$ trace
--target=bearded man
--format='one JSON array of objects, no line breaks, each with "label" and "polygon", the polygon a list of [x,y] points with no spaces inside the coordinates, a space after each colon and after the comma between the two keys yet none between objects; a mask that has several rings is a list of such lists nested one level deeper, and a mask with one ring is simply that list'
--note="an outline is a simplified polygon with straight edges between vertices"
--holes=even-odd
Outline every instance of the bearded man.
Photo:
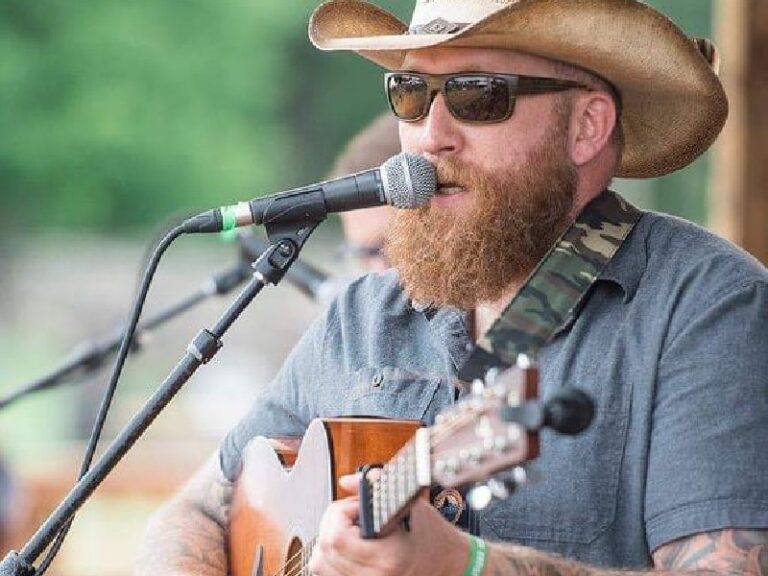
[{"label": "bearded man", "polygon": [[[410,28],[376,6],[357,1],[332,0],[313,13],[309,37],[323,50],[352,50],[391,70],[385,81],[391,108],[399,119],[402,150],[426,156],[437,168],[439,191],[427,207],[398,213],[386,249],[395,270],[366,277],[352,286],[307,333],[245,419],[228,435],[215,459],[152,522],[138,574],[226,574],[228,569],[226,528],[232,490],[244,445],[253,437],[300,434],[313,418],[352,414],[418,419],[428,424],[461,396],[454,382],[472,347],[521,288],[555,241],[592,202],[605,196],[612,177],[656,177],[685,166],[711,146],[726,119],[727,100],[715,73],[716,55],[710,43],[690,40],[667,18],[636,0],[418,0]],[[326,511],[308,568],[315,575],[607,575],[644,574],[768,574],[768,271],[733,245],[691,224],[659,214],[644,213],[582,301],[539,353],[544,397],[569,382],[588,391],[596,402],[596,419],[585,433],[572,439],[542,434],[539,480],[477,515],[471,537],[453,526],[425,502],[414,504],[409,528],[374,541],[360,539],[356,497],[336,501]]]}]

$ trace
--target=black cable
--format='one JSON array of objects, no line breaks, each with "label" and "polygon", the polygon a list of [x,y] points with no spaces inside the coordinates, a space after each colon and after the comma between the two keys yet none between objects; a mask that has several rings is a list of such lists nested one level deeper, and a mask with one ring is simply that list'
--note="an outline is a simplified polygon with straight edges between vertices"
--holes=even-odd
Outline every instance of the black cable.
[{"label": "black cable", "polygon": [[[154,252],[154,247],[160,243],[165,237],[168,231],[177,227],[198,212],[187,208],[174,211],[158,223],[153,225],[144,239],[143,245],[147,247],[142,252],[139,262],[138,270],[144,270],[148,266]],[[135,294],[140,288],[142,279],[142,275],[137,275],[133,288]]]},{"label": "black cable", "polygon": [[[81,343],[64,362],[50,373],[35,380],[11,392],[0,398],[0,410],[29,394],[48,389],[67,383],[73,383],[101,368],[107,358],[118,350],[126,329],[121,326],[109,336],[94,343]],[[150,331],[186,311],[210,296],[226,294],[241,284],[251,276],[252,270],[242,255],[238,264],[207,279],[197,292],[155,313],[137,325],[134,335],[134,345],[131,349],[132,354],[140,350],[140,339],[143,333]],[[141,283],[141,274],[136,279],[135,293],[139,290]],[[150,257],[142,267],[142,272],[148,261]]]},{"label": "black cable", "polygon": [[[162,255],[176,238],[185,233],[184,227],[179,225],[166,234],[154,250],[145,270],[138,293],[132,307],[117,357],[115,361],[109,383],[102,399],[85,452],[77,480],[81,479],[89,470],[114,394],[116,387],[133,340],[135,331],[153,278]],[[42,576],[49,567],[59,550],[74,520],[74,515],[62,528],[40,565],[36,570],[34,574]]]}]

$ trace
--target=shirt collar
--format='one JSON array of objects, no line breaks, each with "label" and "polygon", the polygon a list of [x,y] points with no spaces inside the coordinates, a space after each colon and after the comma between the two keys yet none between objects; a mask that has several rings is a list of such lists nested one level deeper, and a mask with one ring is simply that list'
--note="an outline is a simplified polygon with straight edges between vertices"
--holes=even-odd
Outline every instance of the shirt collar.
[{"label": "shirt collar", "polygon": [[[646,234],[642,234],[640,230],[644,215],[642,215],[636,224],[629,236],[622,244],[618,251],[602,271],[592,288],[593,291],[599,284],[612,283],[622,289],[624,296],[623,300],[625,304],[631,301],[636,292],[647,265],[647,255]],[[471,339],[468,327],[468,314],[452,308],[438,309],[432,306],[411,302],[413,309],[423,314],[433,328],[439,326],[438,332],[445,332],[446,325],[451,326],[448,331],[456,335],[461,332]],[[579,306],[566,319],[561,327],[556,330],[556,334],[569,329],[578,317],[587,298],[583,298]],[[465,355],[465,350],[450,350],[455,363]]]},{"label": "shirt collar", "polygon": [[645,215],[642,214],[629,236],[622,244],[618,251],[598,277],[598,282],[611,282],[621,287],[624,293],[624,303],[628,303],[634,296],[647,266],[647,255],[646,234],[642,234],[640,230]]},{"label": "shirt collar", "polygon": [[412,301],[411,305],[414,310],[425,317],[434,338],[446,347],[456,371],[464,363],[472,348],[472,340],[470,332],[470,317],[468,312],[451,307],[438,308],[434,306],[419,304]]},{"label": "shirt collar", "polygon": [[619,287],[623,293],[623,303],[628,304],[634,296],[647,266],[647,255],[646,236],[639,229],[645,215],[641,215],[630,234],[624,241],[615,255],[605,267],[591,287],[586,297],[582,298],[575,308],[565,319],[560,327],[555,330],[553,337],[569,330],[579,316],[591,293],[601,285],[613,284]]}]

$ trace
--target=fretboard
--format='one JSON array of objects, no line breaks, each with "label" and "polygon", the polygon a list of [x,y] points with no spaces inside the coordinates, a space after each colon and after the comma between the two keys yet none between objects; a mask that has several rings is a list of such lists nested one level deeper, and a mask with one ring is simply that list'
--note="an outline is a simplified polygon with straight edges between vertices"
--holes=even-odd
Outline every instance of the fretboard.
[{"label": "fretboard", "polygon": [[[379,478],[371,482],[370,503],[362,503],[371,507],[372,533],[366,534],[365,537],[376,537],[390,528],[393,522],[397,521],[411,502],[416,499],[424,486],[429,484],[419,473],[419,458],[423,463],[424,453],[419,454],[419,433],[415,438],[404,445],[402,449],[388,462],[382,468]],[[421,430],[426,433],[426,428]]]}]

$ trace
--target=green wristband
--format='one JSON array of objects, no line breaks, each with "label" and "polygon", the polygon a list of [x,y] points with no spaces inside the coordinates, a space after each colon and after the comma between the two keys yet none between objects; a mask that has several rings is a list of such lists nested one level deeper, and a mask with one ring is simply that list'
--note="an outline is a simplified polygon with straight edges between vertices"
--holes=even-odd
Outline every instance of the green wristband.
[{"label": "green wristband", "polygon": [[222,217],[222,231],[226,231],[234,229],[236,226],[236,205],[230,205],[228,206],[224,206],[220,208],[220,212]]},{"label": "green wristband", "polygon": [[468,563],[463,576],[481,576],[485,567],[487,556],[487,545],[484,540],[470,535],[470,546]]}]

